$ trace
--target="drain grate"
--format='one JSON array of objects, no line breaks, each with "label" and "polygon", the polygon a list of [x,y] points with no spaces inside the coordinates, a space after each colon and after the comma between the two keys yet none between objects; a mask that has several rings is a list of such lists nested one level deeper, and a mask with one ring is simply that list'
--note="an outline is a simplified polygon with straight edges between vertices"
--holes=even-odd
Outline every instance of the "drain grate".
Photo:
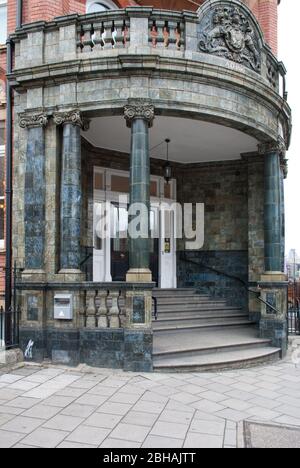
[{"label": "drain grate", "polygon": [[300,448],[300,428],[292,426],[283,426],[266,424],[247,421],[244,421],[244,444],[245,448]]}]

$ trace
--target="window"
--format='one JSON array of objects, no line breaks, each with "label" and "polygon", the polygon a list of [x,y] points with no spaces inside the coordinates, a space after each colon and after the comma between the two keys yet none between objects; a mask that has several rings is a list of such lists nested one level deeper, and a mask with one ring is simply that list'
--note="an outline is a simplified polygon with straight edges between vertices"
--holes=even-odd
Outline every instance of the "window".
[{"label": "window", "polygon": [[118,8],[113,2],[109,0],[105,0],[98,2],[97,2],[93,0],[88,0],[86,9],[87,13],[104,12],[102,11],[113,10],[118,9]]},{"label": "window", "polygon": [[4,44],[6,43],[7,35],[7,5],[6,1],[0,0],[0,44]]}]

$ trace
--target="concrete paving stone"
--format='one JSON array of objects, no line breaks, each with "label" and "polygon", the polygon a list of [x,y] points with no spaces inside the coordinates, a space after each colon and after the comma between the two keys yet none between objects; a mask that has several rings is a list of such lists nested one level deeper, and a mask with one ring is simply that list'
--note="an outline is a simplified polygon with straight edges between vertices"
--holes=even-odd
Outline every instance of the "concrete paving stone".
[{"label": "concrete paving stone", "polygon": [[227,399],[226,395],[216,392],[210,391],[206,391],[203,393],[201,393],[201,398],[217,403]]},{"label": "concrete paving stone", "polygon": [[300,385],[300,376],[293,375],[289,374],[282,374],[281,377],[282,380],[285,380],[289,382],[295,383]]},{"label": "concrete paving stone", "polygon": [[2,430],[21,433],[26,434],[28,434],[38,427],[44,422],[43,419],[32,418],[28,417],[20,416],[18,416],[13,419],[9,421],[5,424],[1,426],[1,430]]},{"label": "concrete paving stone", "polygon": [[73,403],[68,406],[64,408],[61,410],[61,414],[67,415],[68,416],[81,417],[85,418],[89,417],[92,413],[96,411],[97,407],[98,406],[81,405],[74,403]]},{"label": "concrete paving stone", "polygon": [[107,399],[109,397],[105,396],[88,394],[85,394],[79,398],[74,402],[79,405],[98,406],[102,405]]},{"label": "concrete paving stone", "polygon": [[[282,403],[285,404],[289,405],[294,406],[297,408],[300,408],[300,398],[296,398],[286,395],[279,397],[276,401],[278,402],[278,406],[282,404]],[[300,387],[299,390],[299,394],[298,394],[300,397]]]},{"label": "concrete paving stone", "polygon": [[232,386],[237,383],[237,379],[236,378],[232,378],[228,377],[224,374],[225,375],[222,375],[215,377],[212,378],[212,381],[218,383],[222,385],[225,385]]},{"label": "concrete paving stone", "polygon": [[74,402],[76,400],[76,396],[72,397],[68,396],[64,396],[55,394],[54,395],[44,400],[43,403],[48,406],[58,407],[59,408],[63,408]]},{"label": "concrete paving stone", "polygon": [[137,411],[143,412],[156,414],[160,414],[164,408],[165,407],[165,403],[155,402],[157,403],[145,401],[138,401],[132,408],[132,410]]},{"label": "concrete paving stone", "polygon": [[85,444],[81,444],[77,442],[71,442],[63,441],[63,442],[56,447],[56,448],[67,449],[96,449],[97,447],[93,445]]},{"label": "concrete paving stone", "polygon": [[167,410],[165,409],[161,414],[159,417],[159,421],[163,421],[168,422],[183,424],[189,424],[191,421],[193,417],[193,413],[184,413],[173,410]]},{"label": "concrete paving stone", "polygon": [[11,448],[16,449],[38,449],[39,447],[32,446],[28,445],[25,445],[21,443],[18,443]]},{"label": "concrete paving stone", "polygon": [[222,405],[226,407],[226,408],[230,408],[238,411],[242,411],[246,410],[251,407],[251,403],[236,399],[228,399],[223,401],[222,400]]},{"label": "concrete paving stone", "polygon": [[248,400],[248,403],[254,406],[258,406],[263,408],[272,410],[273,409],[278,407],[282,405],[282,403],[278,400],[270,400],[266,398],[259,397],[255,397],[250,400]]},{"label": "concrete paving stone", "polygon": [[208,384],[204,387],[208,390],[206,391],[211,391],[219,393],[226,393],[235,389],[231,387],[231,386],[214,383],[209,383],[211,384]]},{"label": "concrete paving stone", "polygon": [[141,448],[182,448],[183,446],[184,440],[167,437],[149,435],[146,439]]},{"label": "concrete paving stone", "polygon": [[5,430],[0,429],[0,448],[11,448],[23,438],[24,438],[24,434],[20,433],[4,431]]},{"label": "concrete paving stone", "polygon": [[258,407],[252,407],[245,411],[250,415],[251,419],[255,419],[259,421],[270,421],[280,416],[281,414],[280,412],[276,412],[276,411],[257,406]]},{"label": "concrete paving stone", "polygon": [[189,393],[193,395],[197,395],[207,391],[205,387],[204,389],[202,386],[191,384],[186,384],[179,387],[176,387],[178,391],[183,392]]},{"label": "concrete paving stone", "polygon": [[246,448],[300,448],[300,430],[297,428],[286,427],[273,425],[250,423],[247,423],[247,429]]},{"label": "concrete paving stone", "polygon": [[60,408],[52,406],[49,406],[43,403],[41,404],[36,405],[23,413],[22,415],[28,417],[42,419],[46,420],[51,418],[55,415],[60,411]]},{"label": "concrete paving stone", "polygon": [[189,406],[182,403],[178,402],[174,400],[169,400],[166,405],[165,408],[165,410],[173,410],[177,412],[188,413],[189,413],[193,414],[195,411],[195,409]]},{"label": "concrete paving stone", "polygon": [[165,386],[161,385],[163,386],[158,386],[153,389],[155,393],[156,393],[159,395],[166,396],[164,397],[169,397],[178,393],[179,391],[178,389],[172,388]]},{"label": "concrete paving stone", "polygon": [[203,434],[197,433],[189,433],[186,438],[184,445],[184,448],[222,448],[223,442],[223,437],[212,435]]},{"label": "concrete paving stone", "polygon": [[37,373],[40,371],[41,367],[37,366],[32,367],[26,366],[14,370],[13,372],[15,375],[19,375],[23,377],[29,376]]},{"label": "concrete paving stone", "polygon": [[36,388],[25,393],[24,392],[24,397],[30,398],[41,399],[45,399],[51,396],[58,391],[57,387],[53,387],[46,385],[48,384],[44,384]]},{"label": "concrete paving stone", "polygon": [[67,397],[71,397],[75,399],[81,396],[86,393],[88,393],[90,392],[85,389],[77,389],[66,387],[62,389],[59,389],[54,395],[53,393],[53,397],[60,396]]},{"label": "concrete paving stone", "polygon": [[226,423],[226,430],[237,430],[237,424],[235,422],[227,420]]},{"label": "concrete paving stone", "polygon": [[24,412],[24,408],[13,407],[6,405],[1,405],[0,408],[0,414],[17,415],[18,415]]},{"label": "concrete paving stone", "polygon": [[189,431],[192,432],[198,432],[204,434],[208,434],[212,435],[221,436],[224,434],[225,426],[225,421],[221,422],[210,421],[197,419],[193,419],[192,423],[191,423]]},{"label": "concrete paving stone", "polygon": [[279,396],[286,396],[286,395],[291,397],[298,398],[299,396],[299,389],[295,390],[296,389],[291,389],[287,387],[283,387],[277,392],[281,395]]},{"label": "concrete paving stone", "polygon": [[92,394],[104,396],[111,396],[117,392],[119,390],[116,388],[108,387],[104,387],[100,384],[101,385],[97,385],[88,391],[87,394]]},{"label": "concrete paving stone", "polygon": [[161,382],[162,385],[165,385],[170,387],[173,388],[181,387],[183,384],[181,379],[179,380],[175,378],[165,378],[167,379],[163,379]]},{"label": "concrete paving stone", "polygon": [[110,429],[106,429],[102,428],[81,425],[76,429],[67,437],[66,441],[76,442],[80,443],[93,445],[98,446],[103,442],[110,432]]},{"label": "concrete paving stone", "polygon": [[109,414],[119,415],[122,416],[126,414],[132,407],[133,406],[129,404],[119,403],[110,402],[106,402],[100,406],[97,410],[97,412]]},{"label": "concrete paving stone", "polygon": [[85,425],[102,428],[108,429],[112,429],[121,421],[122,417],[123,416],[109,414],[101,413],[94,413],[86,419],[84,423]]},{"label": "concrete paving stone", "polygon": [[203,411],[198,410],[195,412],[194,419],[199,419],[203,421],[208,421],[223,422],[223,419],[217,416],[213,413],[206,413]]},{"label": "concrete paving stone", "polygon": [[97,383],[96,382],[86,381],[80,379],[76,381],[75,381],[70,385],[68,386],[71,388],[80,389],[84,389],[89,390],[97,385]]},{"label": "concrete paving stone", "polygon": [[298,419],[299,417],[300,419],[300,409],[290,405],[284,405],[276,407],[276,412],[290,416]]},{"label": "concrete paving stone", "polygon": [[237,422],[241,421],[245,419],[249,416],[248,413],[239,411],[232,409],[226,408],[228,409],[223,409],[223,410],[216,413],[217,416],[221,418],[227,419],[231,421]]},{"label": "concrete paving stone", "polygon": [[107,438],[100,446],[100,448],[140,448],[141,446],[141,444],[137,442],[128,441],[110,438]]},{"label": "concrete paving stone", "polygon": [[225,394],[225,397],[230,398],[236,399],[244,401],[248,401],[253,399],[253,394],[237,390],[231,390]]},{"label": "concrete paving stone", "polygon": [[257,396],[270,399],[272,400],[276,400],[280,395],[280,393],[264,389],[258,389],[254,391],[253,392],[253,397]]},{"label": "concrete paving stone", "polygon": [[0,383],[0,389],[5,388],[9,385],[5,383]]},{"label": "concrete paving stone", "polygon": [[208,400],[203,399],[203,400],[190,404],[196,409],[208,413],[215,413],[224,409],[225,409],[225,406]]},{"label": "concrete paving stone", "polygon": [[152,427],[154,423],[155,423],[159,416],[158,414],[149,413],[134,411],[129,411],[126,416],[122,419],[122,422],[126,423],[131,424],[149,427]]},{"label": "concrete paving stone", "polygon": [[268,382],[261,380],[257,382],[256,386],[263,389],[270,390],[276,392],[277,392],[282,385],[283,384],[277,384]]},{"label": "concrete paving stone", "polygon": [[19,396],[23,394],[23,392],[19,390],[11,390],[7,388],[3,389],[0,389],[0,400],[3,400],[8,401],[13,400]]},{"label": "concrete paving stone", "polygon": [[256,391],[260,390],[257,386],[241,382],[237,382],[239,383],[235,383],[232,385],[232,389],[234,389],[242,391],[249,393],[253,393]]},{"label": "concrete paving stone", "polygon": [[267,375],[263,375],[262,380],[263,381],[274,384],[281,384],[282,380],[283,379],[279,376],[274,377],[276,376]]},{"label": "concrete paving stone", "polygon": [[8,384],[12,384],[22,379],[22,376],[18,375],[11,373],[13,374],[4,374],[0,376],[0,383]]},{"label": "concrete paving stone", "polygon": [[273,422],[278,424],[294,426],[300,427],[300,418],[294,418],[290,416],[284,415],[279,416],[281,417],[275,418]]},{"label": "concrete paving stone", "polygon": [[14,384],[10,384],[8,388],[11,389],[22,390],[20,391],[26,392],[31,390],[39,386],[40,385],[39,383],[29,382],[27,380],[27,382],[23,379],[22,379],[18,381],[13,383]]},{"label": "concrete paving stone", "polygon": [[145,439],[149,432],[149,427],[142,426],[125,423],[119,423],[111,433],[110,436],[112,438],[142,443]]},{"label": "concrete paving stone", "polygon": [[40,399],[31,398],[25,397],[18,397],[13,400],[11,400],[3,406],[6,406],[19,408],[28,409],[39,403]]},{"label": "concrete paving stone", "polygon": [[240,382],[251,385],[255,385],[257,381],[257,378],[252,377],[248,376],[246,376],[240,375],[242,376],[238,379],[239,381]]},{"label": "concrete paving stone", "polygon": [[140,397],[140,401],[158,402],[162,403],[166,403],[170,400],[168,399],[170,398],[162,396],[156,393],[154,392],[156,391],[147,391],[142,395]]},{"label": "concrete paving stone", "polygon": [[119,388],[123,387],[126,383],[128,384],[131,378],[129,377],[125,379],[121,379],[113,378],[109,377],[101,382],[101,385],[113,388]]},{"label": "concrete paving stone", "polygon": [[229,446],[236,447],[237,445],[237,432],[236,430],[226,429],[225,434],[224,441],[224,445]]},{"label": "concrete paving stone", "polygon": [[23,378],[23,381],[28,382],[30,382],[38,384],[42,384],[49,381],[49,377],[44,375],[39,375],[39,373],[35,373],[25,378]]},{"label": "concrete paving stone", "polygon": [[170,397],[172,400],[177,401],[181,403],[187,404],[191,404],[196,402],[200,400],[201,398],[201,397],[187,393],[184,392],[180,392]]},{"label": "concrete paving stone", "polygon": [[77,428],[80,424],[84,422],[84,418],[69,416],[58,414],[51,419],[45,422],[42,427],[53,429],[70,432]]},{"label": "concrete paving stone", "polygon": [[109,401],[113,402],[122,403],[134,404],[140,399],[140,395],[127,393],[119,392],[118,392],[109,398]]},{"label": "concrete paving stone", "polygon": [[1,426],[14,418],[14,415],[2,413],[0,413],[0,426]]},{"label": "concrete paving stone", "polygon": [[40,427],[34,431],[22,440],[22,444],[35,446],[42,448],[56,448],[62,440],[66,438],[69,433],[67,432],[56,430]]},{"label": "concrete paving stone", "polygon": [[184,439],[189,428],[189,424],[168,423],[170,422],[157,421],[153,427],[149,435],[166,436],[173,438]]}]

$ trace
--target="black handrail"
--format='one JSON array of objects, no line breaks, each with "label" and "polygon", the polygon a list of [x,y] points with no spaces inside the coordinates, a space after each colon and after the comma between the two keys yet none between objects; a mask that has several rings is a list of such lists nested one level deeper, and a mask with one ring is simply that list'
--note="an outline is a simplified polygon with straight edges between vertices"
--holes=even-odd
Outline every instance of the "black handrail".
[{"label": "black handrail", "polygon": [[256,299],[261,302],[265,304],[266,306],[270,308],[277,314],[279,314],[279,311],[272,305],[260,297],[260,293],[249,288],[247,283],[243,280],[240,278],[217,269],[209,266],[200,261],[200,262],[190,259],[186,256],[186,252],[181,252],[180,259],[185,262],[193,264],[197,266],[200,266],[213,272],[239,282],[240,282],[245,289],[249,292],[256,295]]},{"label": "black handrail", "polygon": [[158,319],[158,313],[157,298],[154,296],[152,296],[152,300],[154,304],[154,318],[156,322]]}]

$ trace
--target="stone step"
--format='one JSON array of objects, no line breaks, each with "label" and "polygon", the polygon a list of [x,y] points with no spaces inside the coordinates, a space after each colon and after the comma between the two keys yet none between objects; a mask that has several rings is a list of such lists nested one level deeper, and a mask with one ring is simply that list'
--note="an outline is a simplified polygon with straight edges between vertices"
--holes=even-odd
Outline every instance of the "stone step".
[{"label": "stone step", "polygon": [[240,319],[226,319],[222,320],[220,319],[215,321],[211,319],[203,321],[199,321],[199,323],[195,323],[195,321],[191,321],[190,323],[184,323],[186,324],[181,323],[176,325],[174,324],[162,324],[153,322],[153,331],[156,333],[168,331],[181,331],[188,330],[216,328],[252,326],[256,323],[248,320]]},{"label": "stone step", "polygon": [[269,362],[272,362],[280,359],[281,351],[279,348],[274,348],[266,346],[262,346],[258,348],[254,347],[250,347],[250,349],[239,349],[226,351],[219,353],[206,354],[187,356],[183,354],[182,356],[177,355],[174,357],[154,358],[154,371],[159,372],[195,372],[193,371],[202,372],[249,367]]},{"label": "stone step", "polygon": [[202,307],[198,305],[194,306],[187,305],[186,307],[178,306],[174,306],[172,307],[162,307],[158,306],[158,315],[163,314],[168,314],[172,315],[175,313],[185,314],[194,313],[199,313],[203,312],[204,313],[210,314],[225,312],[241,312],[242,309],[238,307],[232,307],[226,306],[228,307],[221,306],[223,307],[215,306],[204,306]]},{"label": "stone step", "polygon": [[175,296],[178,297],[182,296],[183,297],[192,297],[197,294],[198,295],[205,298],[209,298],[211,296],[204,294],[198,294],[196,290],[194,289],[154,289],[152,294],[156,297],[167,297],[174,298]]},{"label": "stone step", "polygon": [[184,315],[175,317],[170,314],[165,316],[162,314],[159,315],[157,320],[154,323],[155,325],[160,324],[178,324],[182,323],[185,324],[191,322],[196,324],[200,321],[220,320],[221,321],[229,319],[243,319],[248,320],[249,317],[248,314],[242,313],[225,313],[218,314],[220,313],[214,314],[202,314]]},{"label": "stone step", "polygon": [[207,305],[211,304],[218,305],[222,305],[226,306],[227,305],[227,301],[220,299],[221,300],[211,299],[206,299],[196,296],[192,296],[190,297],[185,297],[179,298],[175,297],[171,298],[157,298],[157,303],[162,306],[169,305],[185,305],[192,304]]},{"label": "stone step", "polygon": [[192,310],[194,309],[186,310],[171,310],[167,311],[159,310],[158,316],[158,320],[166,319],[174,319],[178,318],[179,319],[191,317],[198,318],[204,317],[208,318],[217,316],[237,315],[246,314],[241,308],[233,309],[227,308],[229,309],[221,308],[223,309],[217,309],[209,310],[211,309],[206,310],[198,309]]},{"label": "stone step", "polygon": [[199,341],[198,347],[192,347],[186,342],[186,347],[182,347],[178,346],[176,349],[176,344],[171,348],[167,350],[158,351],[154,351],[153,355],[157,362],[159,362],[159,359],[167,358],[186,357],[192,357],[196,356],[222,353],[230,351],[242,350],[249,349],[254,349],[271,346],[271,340],[265,339],[255,338],[249,339],[239,340],[228,343],[218,343],[210,345],[206,345],[202,346],[202,343]]}]

